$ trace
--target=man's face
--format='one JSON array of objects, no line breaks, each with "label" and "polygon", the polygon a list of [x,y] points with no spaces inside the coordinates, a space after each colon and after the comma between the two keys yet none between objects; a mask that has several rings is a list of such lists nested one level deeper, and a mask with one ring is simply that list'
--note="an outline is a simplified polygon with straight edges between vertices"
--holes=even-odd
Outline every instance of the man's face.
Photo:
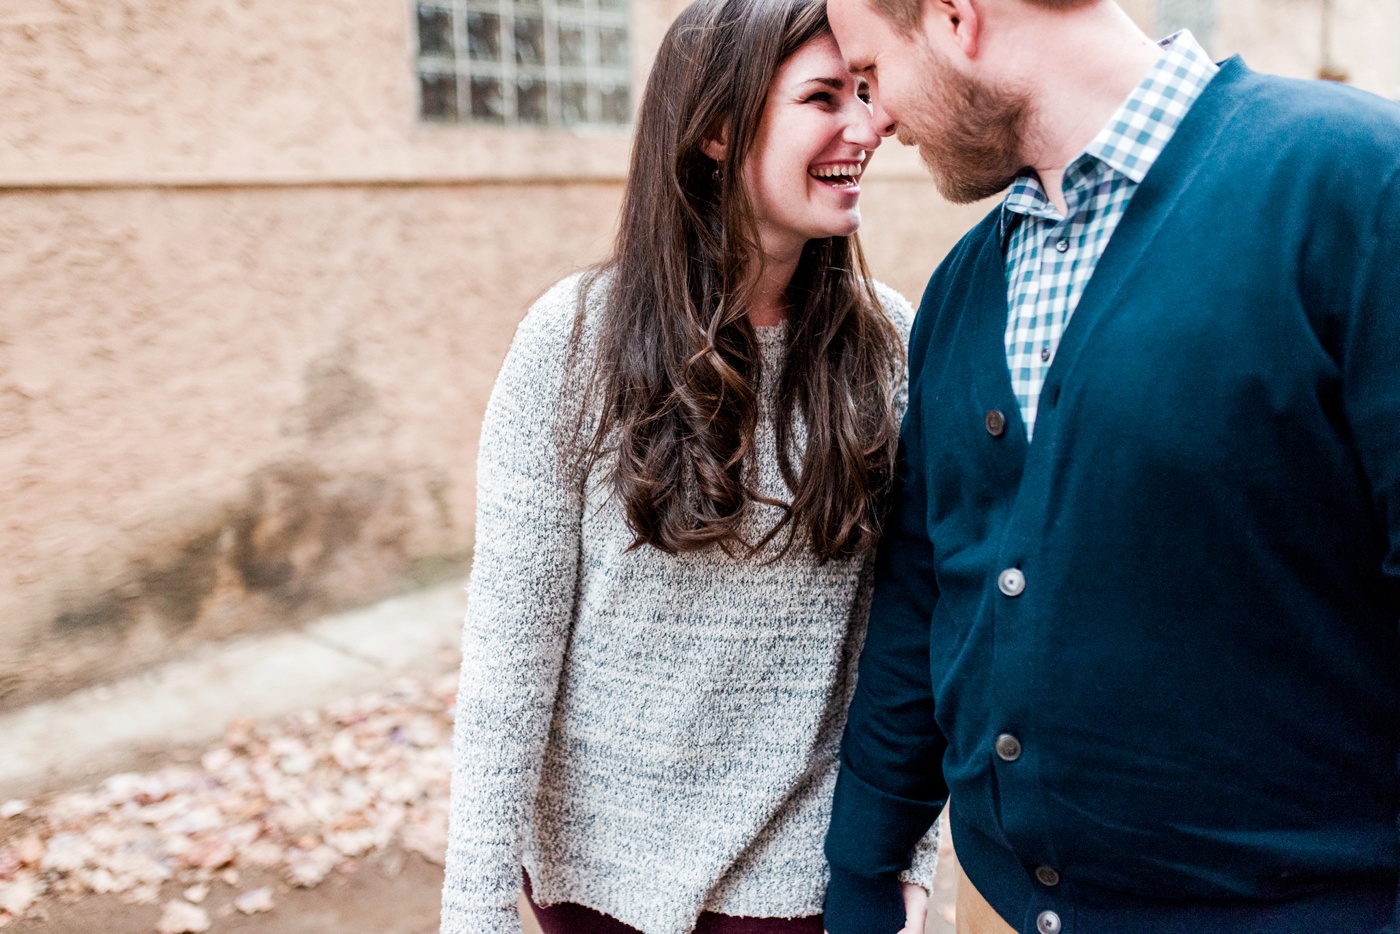
[{"label": "man's face", "polygon": [[828,15],[840,48],[852,71],[868,80],[877,125],[895,133],[903,144],[916,145],[943,195],[956,203],[966,203],[988,197],[1004,189],[1026,164],[1021,154],[1030,110],[1026,96],[997,88],[960,71],[928,38],[931,30],[928,16],[923,27],[906,34],[869,5],[869,0],[828,0]]}]

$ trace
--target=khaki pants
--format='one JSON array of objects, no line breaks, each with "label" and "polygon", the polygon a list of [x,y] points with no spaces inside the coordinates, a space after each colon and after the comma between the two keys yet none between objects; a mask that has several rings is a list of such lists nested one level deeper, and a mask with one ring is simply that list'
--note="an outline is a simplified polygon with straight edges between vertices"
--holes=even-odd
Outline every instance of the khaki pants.
[{"label": "khaki pants", "polygon": [[956,934],[1016,934],[1015,930],[1006,923],[986,901],[976,889],[959,867],[956,896]]}]

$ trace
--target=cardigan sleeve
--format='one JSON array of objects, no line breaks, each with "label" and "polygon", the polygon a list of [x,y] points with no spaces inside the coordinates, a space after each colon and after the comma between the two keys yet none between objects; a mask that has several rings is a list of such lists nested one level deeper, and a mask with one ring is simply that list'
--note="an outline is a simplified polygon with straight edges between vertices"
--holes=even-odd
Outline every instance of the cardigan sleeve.
[{"label": "cardigan sleeve", "polygon": [[[941,840],[939,823],[935,821],[928,831],[915,845],[909,868],[900,874],[901,882],[916,884],[924,888],[931,894],[938,863],[939,848]],[[907,348],[914,317],[914,309],[903,295],[877,280],[873,285],[880,302],[899,334],[902,346]],[[896,392],[896,414],[902,419],[907,409],[909,396],[907,370]]]},{"label": "cardigan sleeve", "polygon": [[1376,510],[1387,536],[1387,548],[1381,570],[1400,600],[1400,260],[1400,167],[1396,168],[1381,194],[1377,214],[1365,241],[1365,253],[1357,274],[1353,316],[1348,328],[1343,376],[1347,413],[1361,462],[1370,484]]},{"label": "cardigan sleeve", "polygon": [[[1361,464],[1369,482],[1377,515],[1388,539],[1381,569],[1395,604],[1400,604],[1400,261],[1400,165],[1381,191],[1372,227],[1363,237],[1364,251],[1355,279],[1356,287],[1344,348],[1343,377],[1345,406]],[[1396,897],[1395,929],[1400,931],[1400,897]],[[1397,832],[1400,836],[1400,817],[1397,813]],[[1395,766],[1400,774],[1400,752]]]},{"label": "cardigan sleeve", "polygon": [[523,842],[538,784],[550,713],[556,693],[576,595],[579,564],[581,500],[562,479],[554,433],[576,292],[561,286],[539,301],[519,327],[487,406],[478,455],[476,541],[468,610],[462,638],[462,665],[455,720],[449,835],[441,921],[441,934],[518,934]]},{"label": "cardigan sleeve", "polygon": [[911,345],[909,408],[905,416],[890,515],[877,558],[872,610],[843,742],[840,768],[825,849],[831,872],[825,908],[826,929],[832,934],[894,934],[905,925],[899,874],[909,867],[917,843],[934,825],[947,794],[940,767],[946,743],[934,721],[930,655],[930,622],[937,598],[932,545],[927,533],[923,449],[920,431],[917,323]]},{"label": "cardigan sleeve", "polygon": [[1356,290],[1346,339],[1343,377],[1347,412],[1363,467],[1370,482],[1378,514],[1388,535],[1388,548],[1382,570],[1389,581],[1400,586],[1400,421],[1400,305],[1400,184],[1400,166],[1396,167],[1381,194],[1375,217],[1363,239],[1364,252],[1355,278]]}]

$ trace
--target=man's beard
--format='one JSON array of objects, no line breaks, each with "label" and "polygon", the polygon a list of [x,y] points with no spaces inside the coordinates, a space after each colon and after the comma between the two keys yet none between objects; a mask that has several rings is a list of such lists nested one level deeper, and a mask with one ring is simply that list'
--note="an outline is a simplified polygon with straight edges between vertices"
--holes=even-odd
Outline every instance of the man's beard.
[{"label": "man's beard", "polygon": [[983,84],[961,73],[930,49],[925,72],[931,81],[922,98],[901,117],[898,137],[901,143],[918,146],[922,159],[931,171],[940,193],[954,203],[969,203],[992,196],[1007,187],[1025,166],[1023,148],[1031,111],[1029,97]]}]

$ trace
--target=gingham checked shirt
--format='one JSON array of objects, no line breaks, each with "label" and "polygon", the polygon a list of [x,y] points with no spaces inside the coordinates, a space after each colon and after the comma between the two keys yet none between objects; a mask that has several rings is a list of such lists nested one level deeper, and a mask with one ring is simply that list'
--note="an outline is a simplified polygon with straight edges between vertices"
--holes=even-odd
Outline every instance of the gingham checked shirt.
[{"label": "gingham checked shirt", "polygon": [[1066,326],[1132,196],[1190,108],[1219,69],[1187,30],[1161,41],[1165,53],[1090,144],[1064,170],[1063,187],[1068,213],[1063,217],[1049,199],[1035,173],[1023,174],[1014,182],[1003,204],[1002,225],[1011,228],[1006,251],[1009,314],[1005,342],[1012,383],[1029,437],[1033,432],[1040,392]]}]

